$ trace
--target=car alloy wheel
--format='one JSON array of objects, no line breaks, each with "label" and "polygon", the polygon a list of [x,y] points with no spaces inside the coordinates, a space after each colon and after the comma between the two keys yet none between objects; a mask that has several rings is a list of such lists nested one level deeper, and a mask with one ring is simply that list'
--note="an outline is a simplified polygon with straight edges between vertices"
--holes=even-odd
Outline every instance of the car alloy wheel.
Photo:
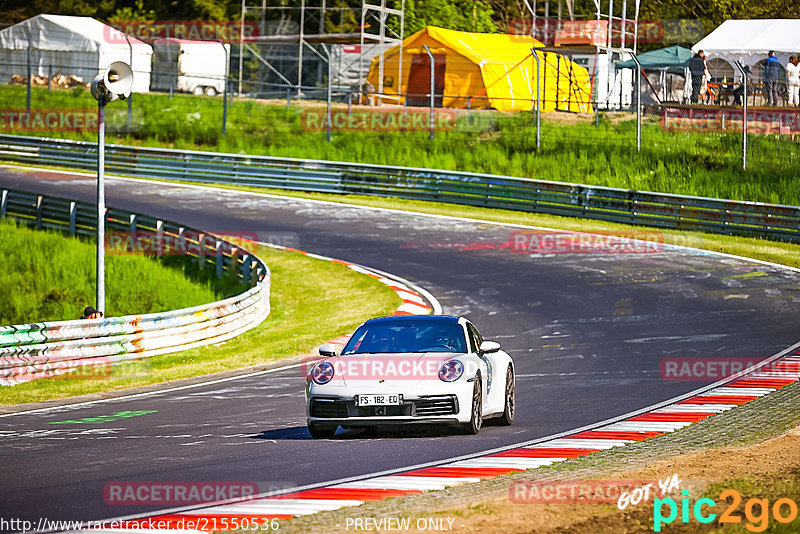
[{"label": "car alloy wheel", "polygon": [[505,397],[505,402],[504,411],[499,420],[501,425],[509,426],[513,423],[515,412],[515,397],[514,374],[511,366],[509,366],[506,374]]},{"label": "car alloy wheel", "polygon": [[468,434],[474,435],[479,433],[482,426],[482,391],[480,375],[475,375],[471,409],[471,420],[465,425],[465,429]]}]

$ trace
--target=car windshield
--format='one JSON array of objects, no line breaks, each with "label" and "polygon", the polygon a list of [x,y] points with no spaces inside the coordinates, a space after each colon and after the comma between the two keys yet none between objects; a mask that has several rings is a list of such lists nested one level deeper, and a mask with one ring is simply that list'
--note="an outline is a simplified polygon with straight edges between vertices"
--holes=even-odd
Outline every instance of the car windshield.
[{"label": "car windshield", "polygon": [[362,325],[349,340],[341,354],[396,353],[419,352],[444,352],[463,353],[467,351],[462,327],[456,323],[445,324],[431,321],[403,321],[401,322],[384,322]]}]

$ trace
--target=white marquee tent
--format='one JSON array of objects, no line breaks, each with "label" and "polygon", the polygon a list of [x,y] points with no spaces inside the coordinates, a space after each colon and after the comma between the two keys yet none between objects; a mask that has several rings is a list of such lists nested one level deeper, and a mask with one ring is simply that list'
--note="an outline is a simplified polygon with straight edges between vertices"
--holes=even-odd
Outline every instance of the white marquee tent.
[{"label": "white marquee tent", "polygon": [[693,53],[704,50],[708,58],[707,62],[711,76],[718,77],[739,78],[739,72],[734,63],[737,60],[751,68],[754,76],[759,77],[763,75],[763,64],[769,51],[776,51],[776,56],[784,67],[787,63],[789,56],[800,54],[800,19],[756,19],[752,20],[727,20],[691,48]]},{"label": "white marquee tent", "polygon": [[123,61],[131,65],[134,72],[133,92],[148,92],[150,83],[152,46],[132,37],[126,38],[121,32],[93,18],[42,14],[31,18],[0,31],[0,83],[9,83],[13,74],[25,76],[29,42],[31,50],[31,73],[38,76],[49,76],[53,74],[75,75],[88,82],[114,61]]}]

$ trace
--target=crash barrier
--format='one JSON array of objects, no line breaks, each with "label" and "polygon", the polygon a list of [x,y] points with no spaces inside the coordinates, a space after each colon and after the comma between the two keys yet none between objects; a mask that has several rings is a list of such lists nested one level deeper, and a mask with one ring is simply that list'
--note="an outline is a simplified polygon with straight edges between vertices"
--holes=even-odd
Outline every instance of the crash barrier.
[{"label": "crash barrier", "polygon": [[[239,244],[230,243],[221,237],[184,227],[172,222],[109,207],[106,216],[106,231],[138,235],[157,236],[159,242],[182,243],[185,254],[196,258],[200,269],[215,269],[218,277],[227,272],[240,278],[251,287],[239,295],[208,304],[167,312],[96,319],[48,322],[0,327],[0,385],[11,385],[39,378],[78,375],[98,378],[110,376],[114,364],[128,360],[144,358],[228,340],[260,324],[270,313],[270,272],[266,264]],[[96,231],[97,205],[13,190],[0,189],[0,217],[8,217],[37,228],[61,230],[73,235],[94,236]],[[96,371],[79,371],[91,365]]]},{"label": "crash barrier", "polygon": [[[423,200],[578,217],[663,228],[761,237],[800,243],[800,207],[667,194],[485,174],[379,165],[138,147],[106,144],[106,169],[114,173],[156,179],[243,185],[315,192],[370,195]],[[0,135],[0,159],[14,162],[93,170],[97,160],[96,143],[7,135]]]}]

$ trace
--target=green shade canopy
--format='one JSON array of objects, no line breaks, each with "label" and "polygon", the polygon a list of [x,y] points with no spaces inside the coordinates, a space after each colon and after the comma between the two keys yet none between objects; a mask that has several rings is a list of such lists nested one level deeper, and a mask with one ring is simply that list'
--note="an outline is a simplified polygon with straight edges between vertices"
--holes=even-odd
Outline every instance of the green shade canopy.
[{"label": "green shade canopy", "polygon": [[[671,72],[682,74],[687,66],[693,55],[690,49],[676,45],[665,48],[651,51],[640,54],[637,57],[644,70],[658,70],[665,69]],[[636,63],[632,60],[616,63],[617,68],[627,68],[636,69]]]}]

